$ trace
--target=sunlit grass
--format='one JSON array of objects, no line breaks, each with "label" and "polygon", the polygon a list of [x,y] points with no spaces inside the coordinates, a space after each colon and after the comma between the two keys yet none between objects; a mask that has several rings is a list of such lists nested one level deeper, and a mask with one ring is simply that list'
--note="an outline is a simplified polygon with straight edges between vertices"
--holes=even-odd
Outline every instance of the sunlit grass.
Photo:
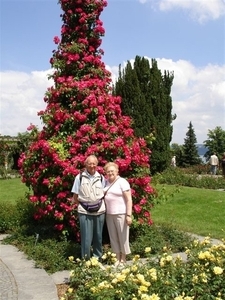
[{"label": "sunlit grass", "polygon": [[20,178],[13,178],[11,179],[0,179],[0,202],[5,201],[3,202],[15,203],[18,199],[23,198],[26,192],[28,192],[28,188],[26,187],[24,183],[22,183]]},{"label": "sunlit grass", "polygon": [[151,212],[153,220],[156,224],[171,224],[181,230],[205,236],[209,235],[214,238],[225,238],[225,220],[224,216],[225,208],[225,192],[221,191],[204,189],[185,187],[179,187],[164,185],[158,185],[159,190],[163,188],[163,192],[168,195],[166,200],[155,205]]}]

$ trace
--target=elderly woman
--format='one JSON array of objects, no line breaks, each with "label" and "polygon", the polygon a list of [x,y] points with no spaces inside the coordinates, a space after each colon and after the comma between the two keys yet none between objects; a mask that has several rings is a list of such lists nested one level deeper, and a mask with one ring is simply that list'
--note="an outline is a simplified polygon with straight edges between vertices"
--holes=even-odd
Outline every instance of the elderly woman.
[{"label": "elderly woman", "polygon": [[116,255],[117,261],[114,266],[117,266],[126,263],[126,255],[131,253],[129,243],[129,227],[132,222],[132,199],[130,185],[126,179],[119,176],[119,169],[117,163],[110,162],[105,165],[104,169],[107,177],[106,186],[104,189],[105,193],[106,217],[106,221],[109,234],[110,242],[112,250]]}]

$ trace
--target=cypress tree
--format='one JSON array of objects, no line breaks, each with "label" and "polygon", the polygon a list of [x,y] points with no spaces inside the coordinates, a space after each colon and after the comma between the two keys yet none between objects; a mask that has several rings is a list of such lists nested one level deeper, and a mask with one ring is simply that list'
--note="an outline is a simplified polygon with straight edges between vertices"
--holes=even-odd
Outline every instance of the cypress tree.
[{"label": "cypress tree", "polygon": [[[151,62],[152,66],[150,68],[149,60],[143,57],[136,56],[135,59],[133,69],[129,61],[126,68],[122,71],[120,66],[119,73],[119,77],[113,90],[115,95],[120,95],[122,98],[122,109],[123,113],[130,116],[133,120],[133,127],[136,135],[140,137],[148,137],[150,133],[156,138],[152,141],[150,146],[152,151],[151,156],[151,173],[160,172],[164,170],[170,163],[170,144],[172,137],[172,122],[176,117],[171,115],[172,107],[172,99],[170,95],[173,81],[173,74],[165,71],[163,76],[157,65],[157,61],[153,59]],[[139,81],[132,85],[132,74]],[[135,106],[135,110],[130,108]],[[137,92],[133,92],[135,88]]]}]

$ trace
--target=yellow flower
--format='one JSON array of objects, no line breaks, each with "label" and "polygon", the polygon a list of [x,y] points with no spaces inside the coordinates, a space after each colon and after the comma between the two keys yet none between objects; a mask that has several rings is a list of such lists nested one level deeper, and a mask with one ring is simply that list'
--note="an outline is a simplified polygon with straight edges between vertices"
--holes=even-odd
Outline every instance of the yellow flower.
[{"label": "yellow flower", "polygon": [[74,270],[71,270],[70,273],[70,277],[74,276]]},{"label": "yellow flower", "polygon": [[136,276],[140,282],[146,281],[145,280],[144,275],[143,275],[139,273],[136,275]]},{"label": "yellow flower", "polygon": [[136,272],[138,269],[137,265],[132,265],[131,267],[131,271],[134,272]]},{"label": "yellow flower", "polygon": [[107,255],[105,254],[104,255],[103,253],[102,258],[104,261],[107,257]]},{"label": "yellow flower", "polygon": [[148,290],[148,288],[146,286],[142,285],[139,287],[139,291],[142,292],[147,292]]},{"label": "yellow flower", "polygon": [[131,273],[130,272],[130,268],[126,268],[122,270],[121,273],[126,275],[127,274]]},{"label": "yellow flower", "polygon": [[201,273],[200,275],[202,282],[207,283],[207,277],[206,273],[202,272],[204,273]]},{"label": "yellow flower", "polygon": [[91,292],[95,293],[99,290],[94,286],[90,288]]},{"label": "yellow flower", "polygon": [[165,258],[163,256],[160,260],[160,266],[163,267],[165,266]]},{"label": "yellow flower", "polygon": [[209,245],[210,243],[210,237],[205,237],[203,241],[200,243],[203,245]]},{"label": "yellow flower", "polygon": [[154,281],[158,280],[157,279],[157,270],[154,268],[152,268],[148,270],[147,274],[150,275],[151,279]]},{"label": "yellow flower", "polygon": [[223,273],[223,269],[221,267],[217,267],[217,266],[213,268],[213,270],[214,274],[219,275]]},{"label": "yellow flower", "polygon": [[90,259],[91,261],[92,266],[96,266],[99,265],[99,262],[97,257],[93,257]]},{"label": "yellow flower", "polygon": [[133,261],[138,261],[140,259],[140,255],[136,255],[133,257]]},{"label": "yellow flower", "polygon": [[69,256],[68,260],[69,259],[72,263],[74,260],[74,256]]},{"label": "yellow flower", "polygon": [[117,284],[118,282],[117,278],[113,278],[112,283],[113,284]]},{"label": "yellow flower", "polygon": [[194,246],[198,246],[199,244],[199,240],[194,240],[193,242]]},{"label": "yellow flower", "polygon": [[146,247],[145,249],[145,253],[147,253],[151,252],[151,247]]},{"label": "yellow flower", "polygon": [[148,300],[160,300],[160,296],[159,298],[158,294],[153,293],[149,298]]},{"label": "yellow flower", "polygon": [[191,250],[190,252],[190,249],[187,249],[185,252],[187,255],[190,254]]},{"label": "yellow flower", "polygon": [[117,277],[118,282],[122,282],[125,281],[126,277],[126,275],[122,274],[118,274]]},{"label": "yellow flower", "polygon": [[100,289],[108,288],[112,288],[112,287],[107,281],[104,281],[100,283],[99,282],[98,287]]},{"label": "yellow flower", "polygon": [[193,283],[198,283],[198,276],[197,275],[193,275],[192,280]]},{"label": "yellow flower", "polygon": [[214,255],[208,251],[202,252],[201,250],[198,256],[199,259],[202,260],[207,259],[211,261],[214,261],[215,259]]},{"label": "yellow flower", "polygon": [[91,261],[89,260],[85,262],[86,267],[89,268],[91,265]]},{"label": "yellow flower", "polygon": [[169,255],[167,256],[166,257],[166,261],[168,262],[172,261],[172,257],[173,256]]},{"label": "yellow flower", "polygon": [[68,290],[68,293],[72,294],[71,293],[73,292],[73,288],[68,288],[67,292]]}]

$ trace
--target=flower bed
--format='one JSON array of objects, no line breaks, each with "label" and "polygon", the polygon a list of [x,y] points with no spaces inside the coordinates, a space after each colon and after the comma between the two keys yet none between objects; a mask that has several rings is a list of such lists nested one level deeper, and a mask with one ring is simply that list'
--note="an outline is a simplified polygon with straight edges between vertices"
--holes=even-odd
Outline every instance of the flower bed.
[{"label": "flower bed", "polygon": [[[164,248],[164,254],[158,257],[151,256],[151,247],[145,248],[148,258],[143,261],[138,255],[134,256],[132,262],[121,268],[113,268],[114,255],[110,252],[106,253],[104,257],[107,262],[102,272],[103,265],[95,258],[92,258],[88,261],[78,260],[74,261],[74,268],[71,272],[70,286],[65,295],[60,300],[88,299],[109,300],[115,299],[126,300],[136,300],[140,299],[147,300],[158,300],[162,299],[175,300],[208,300],[212,299],[217,300],[225,300],[225,246],[224,241],[217,245],[212,245],[209,238],[206,238],[202,241],[195,240],[186,251],[187,257],[187,261],[183,261],[181,257],[174,258],[168,249]],[[70,256],[70,260],[74,259]]]}]

